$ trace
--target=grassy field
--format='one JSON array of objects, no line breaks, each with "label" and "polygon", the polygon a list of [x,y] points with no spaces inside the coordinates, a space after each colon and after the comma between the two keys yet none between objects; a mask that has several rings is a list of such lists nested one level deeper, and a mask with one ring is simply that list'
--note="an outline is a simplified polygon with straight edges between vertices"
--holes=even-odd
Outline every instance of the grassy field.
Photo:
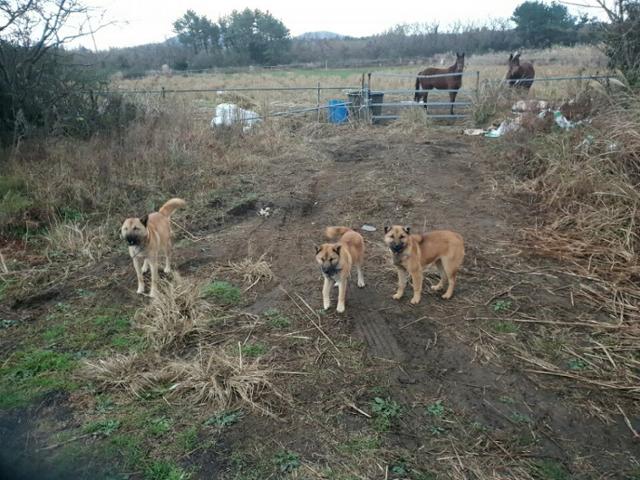
[{"label": "grassy field", "polygon": [[[269,120],[246,133],[236,128],[213,131],[208,127],[213,105],[222,99],[270,110],[316,102],[315,93],[168,96],[164,99],[139,96],[135,122],[90,140],[56,139],[26,142],[5,155],[0,182],[0,474],[3,478],[198,479],[505,479],[540,480],[640,478],[636,433],[640,416],[638,239],[639,100],[631,94],[615,98],[587,85],[569,84],[548,89],[534,87],[530,97],[552,100],[558,108],[568,98],[583,126],[566,131],[532,118],[516,133],[499,139],[464,136],[460,128],[474,123],[433,124],[416,111],[389,125],[329,124],[312,116]],[[411,225],[415,230],[451,228],[465,236],[466,256],[453,299],[445,301],[428,288],[438,277],[429,271],[421,305],[392,300],[396,274],[382,240],[383,226],[392,223]],[[118,230],[124,217],[152,212],[173,195],[186,198],[188,206],[174,215],[175,273],[163,276],[159,299],[135,294],[135,275]],[[376,226],[376,232],[366,233],[365,289],[349,288],[345,314],[329,311],[322,311],[321,278],[313,257],[325,225]],[[358,84],[362,72],[332,70],[143,78],[117,82],[126,89],[273,86]],[[541,76],[598,71],[602,60],[592,49],[579,48],[530,53]],[[485,123],[507,117],[513,97],[485,94],[481,103]],[[468,70],[480,69],[490,79],[504,76],[503,54],[469,58]],[[388,79],[389,88],[403,88],[402,80]],[[414,73],[416,65],[391,70]]]},{"label": "grassy field", "polygon": [[[171,96],[179,96],[180,100],[194,104],[204,111],[209,111],[217,104],[223,101],[235,101],[245,108],[251,108],[262,114],[271,113],[301,106],[315,106],[318,102],[317,87],[319,83],[323,87],[360,88],[363,76],[372,71],[371,88],[375,90],[413,90],[415,80],[412,76],[429,64],[427,59],[424,65],[414,65],[402,67],[371,67],[364,69],[274,70],[257,70],[240,73],[198,74],[181,75],[177,72],[171,76],[151,75],[141,79],[125,80],[114,78],[114,88],[125,90],[143,90],[158,91],[163,87],[168,90],[176,90],[242,88],[271,88],[308,87],[310,91],[278,92],[239,92],[235,94],[219,95],[214,92],[167,94]],[[558,47],[550,50],[535,50],[523,53],[523,60],[534,61],[537,78],[585,75],[606,72],[606,57],[595,47]],[[479,72],[480,84],[502,80],[506,74],[508,53],[497,53],[467,57],[465,70],[469,75],[464,77],[462,88],[473,94],[477,87],[475,72]],[[542,98],[569,98],[573,93],[575,81],[536,83],[531,91],[533,95]],[[334,91],[321,91],[320,103],[324,105],[331,99],[348,99],[342,90]],[[386,101],[412,100],[413,94],[401,94],[390,94],[385,97]],[[396,78],[376,76],[376,72],[383,73],[406,74],[408,78]],[[446,94],[434,92],[431,97],[436,101],[448,98]],[[455,62],[455,54],[445,65]]]}]

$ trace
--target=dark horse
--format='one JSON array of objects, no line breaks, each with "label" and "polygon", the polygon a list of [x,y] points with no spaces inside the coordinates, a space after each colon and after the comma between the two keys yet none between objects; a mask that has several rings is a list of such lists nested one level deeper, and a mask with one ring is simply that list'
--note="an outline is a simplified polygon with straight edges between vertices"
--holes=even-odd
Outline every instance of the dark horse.
[{"label": "dark horse", "polygon": [[[446,75],[452,73],[461,74],[464,68],[464,60],[465,53],[456,53],[456,63],[447,68],[436,68],[430,67],[425,69],[419,73],[415,83],[415,101],[419,102],[422,97],[424,100],[424,107],[427,109],[428,90],[434,89],[445,90],[449,90],[449,96],[451,105],[450,112],[453,116],[453,105],[457,96],[457,92],[460,88],[462,83],[462,75]],[[420,78],[426,76],[431,76],[433,75],[443,75],[430,78]]]},{"label": "dark horse", "polygon": [[531,63],[527,62],[520,63],[520,53],[516,53],[515,55],[511,54],[510,55],[508,63],[509,68],[506,77],[506,79],[510,86],[523,89],[527,91],[530,89],[533,83],[535,75],[535,71],[533,66]]}]

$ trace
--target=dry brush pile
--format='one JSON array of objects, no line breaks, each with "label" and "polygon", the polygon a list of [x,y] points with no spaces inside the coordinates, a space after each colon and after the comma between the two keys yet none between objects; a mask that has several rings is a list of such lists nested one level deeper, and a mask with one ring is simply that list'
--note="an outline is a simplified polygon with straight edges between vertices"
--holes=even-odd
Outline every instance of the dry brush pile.
[{"label": "dry brush pile", "polygon": [[239,404],[244,405],[263,413],[271,414],[270,401],[279,398],[284,398],[271,383],[275,371],[261,358],[244,359],[240,349],[226,342],[213,342],[215,331],[212,324],[221,316],[233,316],[230,312],[204,300],[201,293],[202,289],[192,281],[183,279],[175,273],[173,280],[162,282],[159,296],[136,314],[136,326],[145,340],[147,347],[145,351],[114,355],[103,359],[87,361],[82,373],[85,378],[98,384],[105,389],[115,389],[138,397],[151,390],[161,390],[168,397],[180,403],[209,405],[218,411]]},{"label": "dry brush pile", "polygon": [[[568,130],[522,131],[505,140],[504,146],[516,176],[515,191],[524,194],[537,211],[538,224],[523,231],[526,245],[537,254],[561,260],[578,282],[576,293],[592,307],[594,314],[586,318],[577,317],[542,332],[547,337],[568,340],[570,346],[564,347],[577,361],[575,371],[568,372],[550,361],[532,356],[524,358],[534,369],[554,375],[571,378],[593,386],[639,396],[640,366],[637,359],[640,342],[640,266],[638,254],[640,246],[640,98],[631,94],[599,101],[590,114],[590,121],[580,127]],[[553,325],[554,319],[548,319],[547,325]]]}]

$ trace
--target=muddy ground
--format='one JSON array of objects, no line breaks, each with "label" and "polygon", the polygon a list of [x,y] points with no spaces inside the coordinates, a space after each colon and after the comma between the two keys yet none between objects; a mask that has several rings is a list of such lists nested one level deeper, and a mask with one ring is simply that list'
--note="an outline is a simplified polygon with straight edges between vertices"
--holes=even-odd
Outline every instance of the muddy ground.
[{"label": "muddy ground", "polygon": [[[578,295],[580,279],[565,272],[563,265],[527,254],[518,231],[536,223],[536,212],[523,201],[510,197],[503,187],[509,180],[507,168],[484,143],[494,140],[465,137],[454,128],[431,131],[422,138],[381,135],[385,127],[374,127],[345,135],[332,131],[306,138],[319,153],[317,159],[293,158],[284,151],[268,175],[240,177],[241,190],[256,194],[230,208],[223,220],[182,212],[175,217],[192,235],[177,232],[176,264],[181,276],[206,281],[225,263],[265,254],[276,277],[251,289],[240,309],[256,316],[273,308],[295,319],[292,329],[302,338],[289,342],[258,328],[248,334],[272,346],[268,361],[279,370],[300,371],[307,375],[280,375],[273,382],[293,400],[289,405],[272,402],[276,418],[249,411],[241,422],[220,432],[199,431],[199,442],[205,446],[175,460],[197,478],[636,478],[640,449],[615,405],[619,405],[637,425],[633,400],[573,381],[532,372],[535,368],[521,359],[536,343],[554,342],[545,329],[526,321],[605,321],[607,316]],[[132,312],[149,301],[135,296],[135,276],[122,247],[97,266],[71,273],[64,283],[51,286],[43,295],[13,299],[3,307],[2,315],[19,323],[0,332],[2,358],[10,358],[18,340],[38,330],[52,308],[61,302],[89,307],[115,304]],[[0,418],[5,478],[54,478],[47,459],[61,431],[78,431],[92,406],[89,393],[54,391],[27,407],[6,410]],[[428,272],[422,303],[411,307],[409,286],[402,301],[392,301],[396,277],[382,242],[383,225],[392,223],[412,225],[415,230],[448,228],[462,233],[466,243],[466,255],[454,297],[447,302],[428,289],[438,278]],[[321,316],[314,311],[321,308],[321,279],[312,257],[326,225],[346,225],[357,228],[364,224],[376,226],[377,232],[362,232],[366,240],[365,289],[349,285],[346,313],[339,315],[333,310]],[[116,454],[113,461],[93,460],[95,467],[69,460],[57,479],[119,474],[136,478],[154,478],[136,468],[124,467]],[[376,429],[371,422],[373,398],[391,399],[403,408],[389,428]],[[269,471],[262,460],[276,450],[295,451],[303,466]],[[356,438],[372,438],[377,442],[370,449],[344,450]],[[69,443],[87,445],[109,441],[88,436]],[[98,294],[88,300],[75,294],[79,287]],[[260,217],[256,212],[267,205],[273,211],[269,217]],[[189,425],[188,417],[175,422]],[[196,418],[207,416],[200,408]],[[234,453],[243,452],[242,463]]]}]

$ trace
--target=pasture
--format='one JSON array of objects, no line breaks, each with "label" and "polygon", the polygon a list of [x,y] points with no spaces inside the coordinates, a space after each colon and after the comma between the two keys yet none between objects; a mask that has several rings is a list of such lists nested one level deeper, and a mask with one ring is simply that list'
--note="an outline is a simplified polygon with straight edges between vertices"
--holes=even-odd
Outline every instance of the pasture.
[{"label": "pasture", "polygon": [[[0,457],[11,478],[252,479],[513,479],[532,480],[640,478],[637,437],[640,391],[638,385],[637,191],[632,173],[637,166],[637,99],[627,98],[624,112],[604,101],[589,127],[567,131],[537,125],[498,140],[461,134],[474,118],[453,124],[425,122],[422,111],[406,112],[397,123],[382,125],[316,123],[316,115],[271,119],[246,133],[234,128],[213,133],[209,126],[215,104],[224,98],[262,112],[316,104],[316,92],[246,92],[223,95],[197,93],[137,96],[137,119],[114,133],[85,140],[63,139],[20,145],[0,177],[0,197],[10,230],[1,238],[0,293]],[[452,229],[464,235],[466,255],[453,299],[445,301],[428,289],[438,278],[429,271],[420,305],[392,300],[397,277],[382,239],[385,224],[410,224],[415,230]],[[159,299],[136,295],[135,273],[118,230],[124,217],[151,212],[172,196],[183,197],[189,205],[175,214],[174,274],[164,275]],[[321,277],[313,257],[326,225],[375,226],[365,237],[364,290],[350,281],[345,314],[335,313],[336,289],[331,310],[322,311]],[[359,86],[362,71],[337,70],[158,76],[114,81],[114,87],[134,89],[276,86]],[[535,53],[537,77],[604,71],[598,52],[578,47]],[[587,86],[571,83],[534,85],[530,97],[560,102],[583,95]],[[504,78],[507,54],[467,58],[467,70],[480,70],[483,78]],[[412,79],[384,78],[385,88],[412,88]],[[424,64],[383,70],[415,74]],[[504,114],[499,105],[492,121]]]}]

